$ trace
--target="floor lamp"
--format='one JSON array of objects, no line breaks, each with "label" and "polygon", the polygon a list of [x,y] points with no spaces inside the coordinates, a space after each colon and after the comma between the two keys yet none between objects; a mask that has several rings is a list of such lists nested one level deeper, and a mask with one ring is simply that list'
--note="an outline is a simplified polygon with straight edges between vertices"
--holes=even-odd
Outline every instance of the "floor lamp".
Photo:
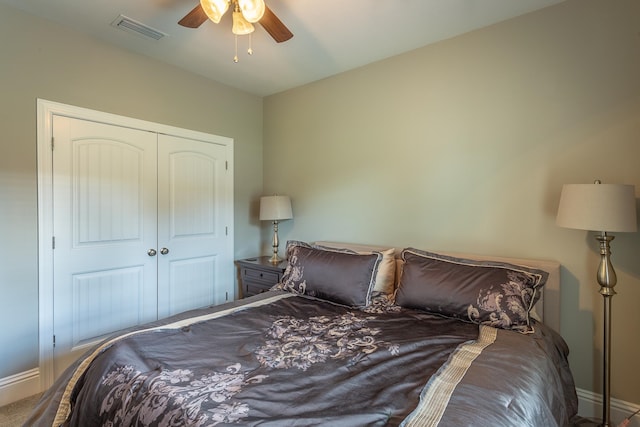
[{"label": "floor lamp", "polygon": [[260,198],[260,220],[268,220],[273,222],[274,233],[273,235],[272,246],[273,254],[270,260],[271,263],[276,264],[282,260],[278,256],[278,248],[279,244],[278,233],[278,221],[289,219],[293,218],[292,214],[291,199],[287,196],[283,196],[275,195],[273,196],[265,196]]},{"label": "floor lamp", "polygon": [[615,184],[602,184],[597,180],[594,184],[564,184],[562,191],[556,221],[557,225],[569,228],[596,231],[601,233],[595,236],[600,246],[600,262],[597,274],[597,280],[600,286],[600,294],[604,297],[603,362],[603,407],[602,426],[611,427],[610,412],[611,305],[611,298],[617,293],[613,290],[617,280],[610,257],[610,242],[615,238],[607,232],[633,232],[637,230],[635,190],[633,185]]}]

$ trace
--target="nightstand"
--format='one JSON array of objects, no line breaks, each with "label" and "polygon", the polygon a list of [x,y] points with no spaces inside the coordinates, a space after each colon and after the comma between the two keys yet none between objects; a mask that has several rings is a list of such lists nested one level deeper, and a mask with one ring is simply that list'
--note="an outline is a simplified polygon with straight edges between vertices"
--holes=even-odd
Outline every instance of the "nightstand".
[{"label": "nightstand", "polygon": [[243,298],[261,293],[267,291],[281,280],[283,274],[288,264],[285,259],[277,264],[269,262],[270,256],[259,257],[237,260],[236,263],[239,267],[240,271],[241,286]]}]

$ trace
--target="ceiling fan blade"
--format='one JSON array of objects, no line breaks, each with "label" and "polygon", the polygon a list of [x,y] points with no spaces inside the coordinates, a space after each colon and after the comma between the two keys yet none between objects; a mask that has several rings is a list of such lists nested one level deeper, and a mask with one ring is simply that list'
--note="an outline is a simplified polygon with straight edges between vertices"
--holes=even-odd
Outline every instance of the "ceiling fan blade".
[{"label": "ceiling fan blade", "polygon": [[294,36],[290,31],[281,21],[271,10],[268,6],[265,6],[265,12],[263,16],[259,22],[262,26],[272,37],[276,42],[280,43],[290,39]]},{"label": "ceiling fan blade", "polygon": [[190,28],[197,28],[203,24],[208,18],[204,11],[198,2],[198,5],[186,15],[178,22],[179,25]]}]

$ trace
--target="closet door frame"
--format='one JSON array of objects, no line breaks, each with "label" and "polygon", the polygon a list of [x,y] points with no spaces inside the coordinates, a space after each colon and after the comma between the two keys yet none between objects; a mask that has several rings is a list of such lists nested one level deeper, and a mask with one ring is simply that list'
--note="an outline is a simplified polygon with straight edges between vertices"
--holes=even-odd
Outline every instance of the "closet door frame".
[{"label": "closet door frame", "polygon": [[[224,198],[228,207],[227,218],[228,235],[226,251],[229,255],[229,261],[233,262],[234,247],[233,200],[233,138],[219,136],[176,127],[98,111],[41,99],[37,99],[37,133],[38,207],[38,272],[39,294],[39,371],[41,391],[53,385],[54,379],[54,370],[53,366],[54,346],[53,318],[54,312],[53,297],[54,293],[53,272],[53,179],[52,128],[54,116],[63,116],[170,135],[222,145],[226,150],[228,178]],[[230,277],[232,286],[234,278]]]}]

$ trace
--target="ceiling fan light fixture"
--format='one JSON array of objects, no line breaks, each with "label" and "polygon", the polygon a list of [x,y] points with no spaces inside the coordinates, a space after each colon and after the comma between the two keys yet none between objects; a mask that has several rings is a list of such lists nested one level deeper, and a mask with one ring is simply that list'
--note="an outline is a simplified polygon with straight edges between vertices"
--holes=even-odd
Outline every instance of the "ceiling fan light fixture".
[{"label": "ceiling fan light fixture", "polygon": [[207,16],[211,20],[215,23],[219,23],[224,13],[228,10],[229,4],[228,0],[200,0],[201,6]]},{"label": "ceiling fan light fixture", "polygon": [[263,16],[265,12],[265,5],[264,0],[237,0],[240,9],[245,19],[250,23],[255,23],[259,21]]},{"label": "ceiling fan light fixture", "polygon": [[252,33],[254,29],[253,25],[244,18],[242,12],[238,11],[233,11],[233,23],[232,30],[233,34],[238,35],[244,35]]}]

